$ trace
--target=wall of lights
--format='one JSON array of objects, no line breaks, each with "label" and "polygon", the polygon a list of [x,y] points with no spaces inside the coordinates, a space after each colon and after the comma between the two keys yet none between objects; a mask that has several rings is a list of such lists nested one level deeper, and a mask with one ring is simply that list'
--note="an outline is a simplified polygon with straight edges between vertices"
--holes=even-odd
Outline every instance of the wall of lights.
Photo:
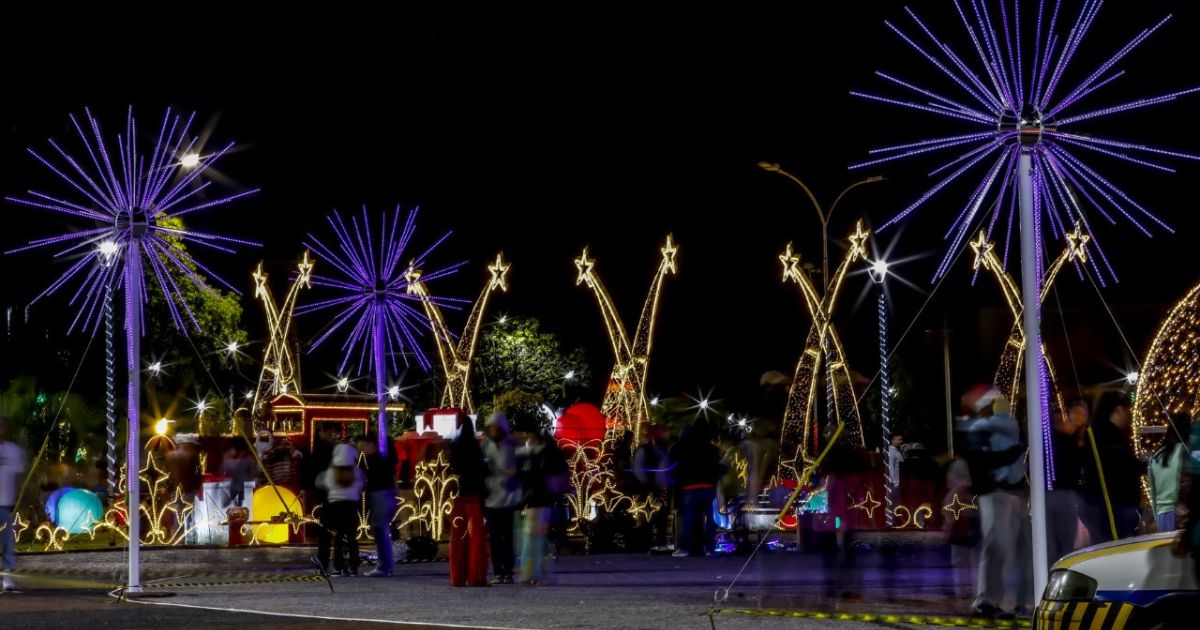
[{"label": "wall of lights", "polygon": [[1155,452],[1163,436],[1162,429],[1146,431],[1151,428],[1166,427],[1170,414],[1187,412],[1194,420],[1200,413],[1200,283],[1174,305],[1162,322],[1148,350],[1138,375],[1133,414],[1135,433],[1135,447],[1139,455]]}]

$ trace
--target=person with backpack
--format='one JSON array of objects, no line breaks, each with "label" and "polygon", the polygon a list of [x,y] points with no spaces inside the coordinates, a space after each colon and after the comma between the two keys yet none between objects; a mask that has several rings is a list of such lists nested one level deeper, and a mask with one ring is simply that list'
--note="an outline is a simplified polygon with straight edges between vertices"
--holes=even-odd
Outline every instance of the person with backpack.
[{"label": "person with backpack", "polygon": [[667,453],[666,430],[664,426],[646,424],[645,429],[645,440],[635,453],[633,467],[638,484],[640,497],[654,497],[661,507],[650,517],[649,524],[652,536],[651,551],[659,553],[671,550],[668,540],[668,534],[671,509],[671,464]]},{"label": "person with backpack", "polygon": [[[1023,459],[1019,425],[1010,414],[1009,401],[994,386],[976,400],[974,407],[978,418],[968,429],[968,459],[971,477],[979,508],[983,541],[973,612],[973,616],[985,618],[1031,615],[1033,595],[1031,553],[1024,547],[1030,539],[1028,532],[1030,525],[1027,510],[1028,493],[1025,487],[1025,463]],[[1012,615],[1002,614],[1001,609],[1005,595],[1006,569],[1015,568],[1018,573],[1016,607]]]},{"label": "person with backpack", "polygon": [[358,523],[358,507],[365,482],[363,472],[356,466],[357,450],[349,444],[339,443],[334,447],[330,467],[316,479],[316,486],[326,492],[326,503],[322,506],[321,525],[318,548],[318,557],[323,570],[329,574],[330,543],[333,542],[333,568],[336,573],[346,577],[357,576],[360,562],[357,537]]}]

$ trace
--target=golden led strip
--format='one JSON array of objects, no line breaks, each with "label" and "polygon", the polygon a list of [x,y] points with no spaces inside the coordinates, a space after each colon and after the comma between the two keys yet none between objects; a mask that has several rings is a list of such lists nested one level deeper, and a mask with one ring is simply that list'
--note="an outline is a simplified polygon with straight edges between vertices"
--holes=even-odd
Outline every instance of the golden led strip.
[{"label": "golden led strip", "polygon": [[669,233],[661,250],[662,258],[652,282],[640,316],[632,343],[620,318],[611,297],[595,272],[595,259],[589,258],[586,246],[575,262],[578,271],[577,285],[586,284],[595,294],[614,355],[614,364],[601,408],[603,415],[613,421],[608,431],[608,437],[618,436],[625,430],[633,430],[635,445],[640,442],[640,424],[647,416],[647,403],[645,395],[645,381],[663,279],[678,272],[675,258],[678,249]]},{"label": "golden led strip", "polygon": [[489,299],[494,290],[507,291],[507,274],[511,265],[503,260],[503,252],[499,252],[493,263],[487,267],[490,278],[473,307],[462,335],[456,340],[446,324],[440,309],[434,302],[420,279],[422,271],[410,268],[405,277],[409,281],[408,292],[420,298],[434,334],[441,366],[446,381],[441,400],[441,407],[461,410],[467,413],[475,413],[470,392],[470,375],[480,329]]},{"label": "golden led strip", "polygon": [[811,462],[811,454],[815,451],[816,439],[812,434],[815,424],[817,386],[822,363],[826,364],[834,401],[834,424],[844,424],[848,439],[863,445],[863,439],[857,401],[852,385],[849,368],[840,339],[832,324],[833,310],[846,273],[853,262],[867,259],[865,244],[870,234],[859,221],[849,239],[850,248],[834,273],[826,294],[821,296],[809,277],[799,266],[800,259],[790,242],[779,258],[783,266],[783,282],[792,281],[799,287],[812,320],[806,340],[806,345],[795,370],[781,429],[780,478],[798,479],[803,466]]},{"label": "golden led strip", "polygon": [[255,296],[262,300],[267,318],[268,338],[259,379],[254,396],[251,410],[256,411],[266,402],[280,394],[301,391],[298,358],[290,341],[292,319],[297,296],[301,288],[311,288],[311,275],[313,264],[309,258],[309,254],[306,250],[298,267],[298,274],[281,306],[277,306],[266,283],[267,277],[260,262],[252,276],[255,282]]}]

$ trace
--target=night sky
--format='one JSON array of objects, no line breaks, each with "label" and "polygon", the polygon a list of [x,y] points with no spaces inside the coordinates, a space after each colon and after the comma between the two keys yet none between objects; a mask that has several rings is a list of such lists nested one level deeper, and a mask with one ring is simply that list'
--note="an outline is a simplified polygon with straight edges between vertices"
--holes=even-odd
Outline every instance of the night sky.
[{"label": "night sky", "polygon": [[[851,174],[845,167],[875,146],[971,130],[956,123],[851,98],[851,88],[903,96],[871,74],[879,68],[949,93],[944,80],[884,27],[885,18],[909,26],[901,2],[828,2],[800,13],[742,14],[697,10],[665,16],[537,13],[454,14],[435,17],[343,9],[262,15],[207,5],[176,6],[166,14],[103,13],[0,15],[0,191],[11,196],[30,188],[61,190],[23,150],[67,135],[67,115],[89,105],[112,132],[132,103],[145,129],[157,124],[166,105],[200,112],[197,120],[215,119],[213,142],[238,141],[241,150],[218,165],[219,172],[262,194],[193,222],[264,242],[263,250],[204,260],[247,291],[245,324],[252,338],[264,335],[249,273],[262,258],[279,292],[306,230],[328,234],[322,218],[332,209],[421,207],[417,245],[455,231],[435,261],[471,261],[465,271],[435,288],[443,294],[474,298],[484,279],[484,266],[501,248],[513,263],[510,292],[495,301],[493,314],[534,315],[571,345],[585,346],[600,385],[612,362],[591,292],[575,286],[574,257],[588,244],[603,279],[632,328],[667,232],[680,244],[680,275],[667,281],[649,378],[650,391],[666,395],[709,391],[743,409],[755,408],[759,375],[769,369],[792,372],[810,322],[795,285],[781,285],[778,253],[792,239],[804,259],[820,266],[820,225],[805,195],[791,182],[755,167],[759,160],[777,162],[809,184],[824,205],[861,175],[884,174],[889,180],[850,192],[832,220],[830,234],[840,242],[860,216],[879,225],[932,184],[925,174],[942,161],[916,160]],[[1191,243],[1200,227],[1189,190],[1200,164],[1174,160],[1178,175],[1162,174],[1099,157],[1088,162],[1156,211],[1178,230],[1148,241],[1125,225],[1098,228],[1123,283],[1102,292],[1138,355],[1168,306],[1198,280]],[[972,288],[969,259],[963,259],[925,307],[926,294],[894,285],[893,340],[912,323],[899,349],[933,418],[941,416],[940,328],[945,317],[952,331],[955,390],[990,377],[1010,323],[994,281],[983,276]],[[1177,18],[1120,66],[1129,72],[1092,101],[1101,106],[1200,84],[1200,6],[1158,0],[1107,4],[1064,81],[1073,84],[1144,27],[1173,11]],[[1071,270],[1061,276],[1058,302],[1046,311],[1047,334],[1060,367],[1073,363],[1082,385],[1115,379],[1132,362],[1096,291]],[[879,236],[895,257],[926,255],[897,269],[927,293],[948,223],[979,178],[949,188],[899,230]],[[1144,112],[1106,118],[1089,128],[1111,136],[1200,152],[1196,96]],[[855,369],[869,376],[877,369],[874,295],[862,274],[848,279],[837,315]],[[0,257],[3,301],[17,310],[65,268],[43,252]],[[59,218],[7,204],[1,244],[5,249],[62,229]],[[950,2],[928,0],[909,3],[964,55],[972,52]],[[31,324],[63,331],[58,319],[69,293],[33,309]],[[304,363],[309,384],[335,366],[320,353]],[[300,323],[301,338],[311,338],[327,320],[318,314]],[[24,363],[9,355],[3,375],[22,374]],[[63,344],[77,356],[86,340],[78,337]],[[1068,358],[1063,327],[1073,330]]]}]

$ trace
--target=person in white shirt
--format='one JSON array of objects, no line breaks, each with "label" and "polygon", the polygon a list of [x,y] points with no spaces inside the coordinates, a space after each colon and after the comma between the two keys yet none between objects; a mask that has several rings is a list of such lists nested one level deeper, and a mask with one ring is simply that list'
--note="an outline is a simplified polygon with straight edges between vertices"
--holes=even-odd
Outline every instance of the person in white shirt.
[{"label": "person in white shirt", "polygon": [[12,590],[14,586],[12,573],[15,569],[15,526],[14,515],[21,483],[21,477],[25,470],[25,457],[23,449],[9,438],[9,420],[0,416],[0,526],[3,530],[0,534],[0,566],[3,576],[0,582],[0,590]]}]

